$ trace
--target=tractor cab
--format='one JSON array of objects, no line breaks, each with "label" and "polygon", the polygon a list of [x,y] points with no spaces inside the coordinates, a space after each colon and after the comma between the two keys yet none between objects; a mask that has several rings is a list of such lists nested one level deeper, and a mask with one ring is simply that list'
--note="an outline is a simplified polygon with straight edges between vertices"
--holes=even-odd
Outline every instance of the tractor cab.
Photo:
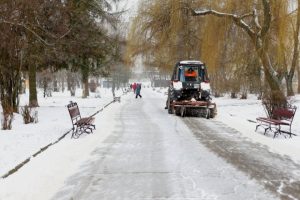
[{"label": "tractor cab", "polygon": [[188,115],[199,116],[203,116],[208,119],[209,118],[213,118],[216,114],[216,104],[211,102],[210,91],[210,86],[207,71],[205,64],[200,61],[180,61],[175,65],[171,80],[171,83],[168,90],[168,96],[165,109],[167,109],[169,114],[173,114],[180,115],[183,117]]},{"label": "tractor cab", "polygon": [[198,72],[198,67],[188,66],[180,66],[179,69],[179,80],[182,82],[193,82],[198,81],[199,77]]},{"label": "tractor cab", "polygon": [[172,89],[174,89],[175,96],[173,97],[176,99],[185,100],[189,100],[193,98],[197,100],[204,100],[209,97],[210,93],[210,88],[209,81],[205,64],[199,61],[180,61],[175,65],[172,78]]},{"label": "tractor cab", "polygon": [[188,82],[192,83],[193,82],[197,82],[199,83],[204,82],[208,82],[208,80],[206,66],[200,62],[199,63],[193,62],[191,63],[193,64],[186,64],[189,62],[178,62],[174,69],[173,78],[174,81],[179,81],[183,83]]}]

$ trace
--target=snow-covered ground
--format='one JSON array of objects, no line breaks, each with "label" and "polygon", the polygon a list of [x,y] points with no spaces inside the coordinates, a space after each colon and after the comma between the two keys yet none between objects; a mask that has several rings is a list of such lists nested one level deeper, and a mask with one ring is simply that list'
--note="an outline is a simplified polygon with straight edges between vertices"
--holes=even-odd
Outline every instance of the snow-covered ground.
[{"label": "snow-covered ground", "polygon": [[[93,161],[93,153],[99,147],[107,145],[104,141],[108,135],[113,135],[115,130],[119,128],[113,119],[119,109],[125,105],[121,99],[121,103],[114,104],[95,117],[97,128],[94,134],[90,135],[84,135],[77,140],[70,139],[70,135],[37,158],[35,158],[15,175],[13,175],[6,179],[0,180],[0,198],[11,199],[16,199],[16,197],[25,197],[22,199],[48,199],[63,187],[63,183],[65,179],[76,172],[81,165],[83,160],[87,159]],[[39,100],[40,107],[38,108],[39,120],[37,124],[24,125],[20,116],[16,114],[12,131],[5,131],[1,130],[0,137],[0,175],[2,175],[44,146],[55,140],[71,128],[70,118],[66,106],[70,100],[78,102],[82,115],[86,116],[92,114],[101,108],[107,103],[112,100],[111,90],[101,90],[101,98],[95,98],[93,93],[90,98],[84,99],[80,98],[80,90],[75,98],[71,98],[68,93],[54,93],[52,97],[44,99],[40,95]],[[273,139],[272,135],[263,135],[262,130],[254,132],[256,124],[253,122],[257,116],[265,116],[261,103],[253,96],[247,100],[231,99],[227,97],[219,98],[214,98],[218,108],[218,114],[214,120],[219,121],[237,130],[246,138],[252,141],[268,146],[271,151],[291,157],[296,162],[300,163],[300,139],[298,135],[291,138],[278,137]],[[166,96],[166,88],[149,89],[150,94],[160,97],[162,104]],[[295,117],[292,131],[300,136],[300,111],[297,111]],[[293,101],[295,105],[300,106],[300,96],[296,96]],[[26,104],[28,96],[24,95],[21,99],[22,105]],[[39,188],[31,188],[30,184],[25,183],[30,178],[30,183],[34,183]],[[51,168],[51,173],[47,171],[47,167]],[[33,174],[42,174],[42,176],[36,176]],[[161,110],[163,110],[164,105],[161,105]],[[165,112],[166,116],[171,117]]]},{"label": "snow-covered ground", "polygon": [[[273,152],[288,156],[296,162],[300,164],[300,99],[300,95],[296,95],[289,100],[293,105],[297,106],[298,110],[295,115],[292,126],[292,132],[299,136],[290,137],[279,136],[273,139],[273,134],[269,133],[266,135],[262,134],[264,130],[262,128],[258,128],[257,132],[255,132],[256,124],[256,117],[266,117],[266,114],[260,100],[257,100],[257,97],[253,95],[249,95],[249,99],[232,99],[228,96],[217,98],[213,98],[213,102],[217,103],[217,110],[218,114],[213,120],[219,121],[235,129],[241,133],[244,137],[248,138],[253,141],[268,146]],[[165,96],[167,92],[167,88],[160,88],[155,90],[161,95]]]},{"label": "snow-covered ground", "polygon": [[[90,97],[85,99],[81,99],[82,90],[77,89],[75,97],[71,97],[69,92],[59,93],[54,92],[52,97],[42,98],[42,92],[39,92],[38,96],[39,106],[37,109],[38,115],[38,123],[24,125],[21,114],[15,114],[12,126],[12,130],[6,131],[0,129],[0,176],[2,176],[17,165],[38,151],[43,147],[56,140],[65,133],[72,128],[70,117],[66,106],[70,101],[77,102],[82,116],[87,116],[91,115],[102,108],[106,104],[112,100],[112,93],[110,89],[101,89],[100,94],[100,98],[96,98],[99,94],[91,93]],[[28,104],[28,91],[27,94],[21,96],[20,101],[21,106]],[[122,91],[118,91],[119,95]]]},{"label": "snow-covered ground", "polygon": [[292,126],[292,132],[299,136],[293,136],[292,138],[280,136],[273,139],[273,134],[263,135],[263,129],[259,127],[256,133],[255,130],[256,126],[255,122],[257,117],[266,117],[266,114],[262,105],[261,101],[257,100],[256,96],[250,96],[250,98],[246,100],[236,99],[230,99],[229,97],[215,98],[214,100],[217,104],[218,110],[218,114],[215,120],[220,121],[237,130],[242,133],[244,137],[250,138],[252,141],[260,143],[269,147],[271,151],[284,155],[291,157],[296,162],[300,163],[300,109],[300,95],[296,95],[298,96],[293,97],[291,101],[295,105],[297,106],[298,110],[295,115]]}]

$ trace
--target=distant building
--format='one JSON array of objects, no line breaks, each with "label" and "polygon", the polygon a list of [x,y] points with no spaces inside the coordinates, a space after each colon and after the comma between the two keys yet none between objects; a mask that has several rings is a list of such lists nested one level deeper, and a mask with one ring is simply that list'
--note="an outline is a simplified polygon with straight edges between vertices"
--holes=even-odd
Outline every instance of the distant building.
[{"label": "distant building", "polygon": [[102,85],[103,88],[112,88],[113,83],[112,80],[103,80],[101,85]]},{"label": "distant building", "polygon": [[170,80],[159,79],[155,79],[154,81],[153,79],[152,86],[155,87],[168,87],[170,84]]}]

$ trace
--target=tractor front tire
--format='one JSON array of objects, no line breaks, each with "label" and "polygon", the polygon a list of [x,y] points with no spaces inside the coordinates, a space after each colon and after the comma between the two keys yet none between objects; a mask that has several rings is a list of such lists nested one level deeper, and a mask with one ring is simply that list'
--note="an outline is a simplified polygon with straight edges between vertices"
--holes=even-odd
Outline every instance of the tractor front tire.
[{"label": "tractor front tire", "polygon": [[171,105],[170,99],[168,99],[167,104],[168,113],[171,114],[175,113],[174,112],[173,109]]}]

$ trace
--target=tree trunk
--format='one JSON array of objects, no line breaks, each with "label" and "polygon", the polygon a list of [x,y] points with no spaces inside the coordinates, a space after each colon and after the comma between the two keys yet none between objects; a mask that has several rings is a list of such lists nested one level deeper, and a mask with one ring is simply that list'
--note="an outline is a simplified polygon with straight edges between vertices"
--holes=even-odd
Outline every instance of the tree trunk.
[{"label": "tree trunk", "polygon": [[71,87],[71,81],[70,78],[71,80],[70,73],[67,73],[67,91],[68,89],[70,92]]},{"label": "tree trunk", "polygon": [[113,77],[112,84],[112,93],[114,99],[115,97],[115,79]]},{"label": "tree trunk", "polygon": [[83,68],[82,66],[82,75],[83,91],[82,98],[87,98],[89,95],[89,81],[88,83],[89,75],[89,71],[88,67],[84,66]]},{"label": "tree trunk", "polygon": [[48,82],[46,76],[43,78],[43,91],[44,89],[43,93],[44,99],[47,95],[48,97],[48,90],[47,92],[48,88]]},{"label": "tree trunk", "polygon": [[63,94],[65,90],[65,80],[64,75],[61,79],[61,87]]},{"label": "tree trunk", "polygon": [[83,98],[87,98],[89,95],[89,83],[87,78],[84,82],[84,88],[83,92],[84,90]]},{"label": "tree trunk", "polygon": [[14,78],[14,80],[12,80],[13,84],[12,91],[12,98],[13,112],[19,113],[19,94],[21,90],[22,85],[21,80],[20,72],[15,72],[16,74]]},{"label": "tree trunk", "polygon": [[276,104],[278,106],[286,106],[287,104],[287,99],[285,95],[280,86],[280,81],[276,75],[276,72],[273,67],[269,56],[267,52],[268,47],[266,42],[262,42],[267,39],[266,38],[256,37],[251,37],[252,40],[255,46],[256,51],[259,58],[262,64],[263,69],[265,77],[265,79],[271,91],[270,96],[268,97],[272,103],[272,104]]},{"label": "tree trunk", "polygon": [[32,107],[38,107],[37,91],[36,86],[36,65],[30,65],[29,68],[29,106]]},{"label": "tree trunk", "polygon": [[[293,91],[292,83],[296,68],[298,69],[300,67],[297,67],[298,63],[299,55],[299,41],[300,23],[300,13],[299,8],[297,12],[297,16],[296,29],[294,35],[294,39],[293,56],[292,61],[291,68],[289,72],[286,77],[287,91],[287,96],[294,96],[294,89]],[[300,5],[300,0],[298,0],[298,9]],[[298,91],[299,89],[299,83],[298,85]],[[299,81],[299,76],[298,77],[298,83]],[[298,70],[298,75],[299,75],[299,71]]]},{"label": "tree trunk", "polygon": [[287,96],[294,96],[295,94],[294,95],[293,84],[293,77],[289,76],[287,76],[286,80],[287,92]]},{"label": "tree trunk", "polygon": [[75,96],[76,90],[76,84],[77,86],[75,78],[75,74],[71,72],[68,72],[67,75],[67,87],[70,92],[71,96]]},{"label": "tree trunk", "polygon": [[54,75],[53,82],[53,91],[55,92],[59,92],[59,88],[57,75]]},{"label": "tree trunk", "polygon": [[236,99],[237,97],[237,96],[236,92],[231,92],[231,97],[232,99]]},{"label": "tree trunk", "polygon": [[300,94],[300,66],[297,67],[297,73],[298,71],[297,75],[298,73],[298,86],[297,93]]},{"label": "tree trunk", "polygon": [[2,121],[2,129],[5,130],[11,130],[12,126],[13,114],[13,110],[11,106],[7,100],[9,99],[5,98],[7,99],[2,98],[1,103],[3,111],[3,115],[2,118],[4,118],[0,121]]},{"label": "tree trunk", "polygon": [[14,87],[13,81],[14,83],[14,77],[11,75],[14,73],[5,73],[5,76],[1,77],[0,76],[1,80],[0,79],[1,86],[0,95],[2,110],[3,108],[3,113],[1,121],[2,124],[1,125],[3,130],[10,130],[12,127],[13,114],[14,106],[14,101],[13,96],[14,98],[13,92],[15,85]]}]

